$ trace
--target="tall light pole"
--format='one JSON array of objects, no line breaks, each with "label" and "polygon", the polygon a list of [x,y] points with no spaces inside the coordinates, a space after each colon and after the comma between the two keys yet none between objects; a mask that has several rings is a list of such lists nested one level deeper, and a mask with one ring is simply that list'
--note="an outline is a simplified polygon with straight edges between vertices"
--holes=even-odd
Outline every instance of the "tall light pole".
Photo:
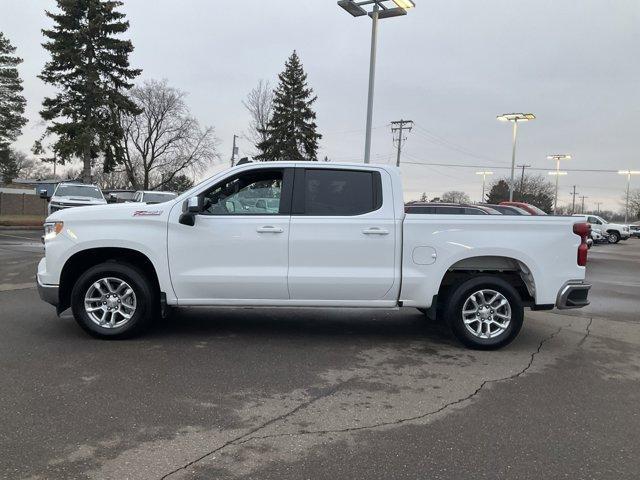
[{"label": "tall light pole", "polygon": [[516,147],[518,124],[520,122],[524,122],[533,120],[536,118],[534,114],[530,113],[510,113],[497,116],[497,120],[505,122],[509,121],[513,123],[512,155],[511,176],[509,188],[509,201],[513,201],[514,181],[516,158]]},{"label": "tall light pole", "polygon": [[485,194],[486,176],[489,175],[493,175],[493,171],[480,171],[476,172],[476,175],[482,175],[482,198],[481,202],[485,202]]},{"label": "tall light pole", "polygon": [[630,187],[631,175],[640,175],[640,171],[624,170],[617,172],[622,175],[626,175],[627,177],[626,193],[625,216],[625,224],[628,222],[629,204]]},{"label": "tall light pole", "polygon": [[[340,0],[336,3],[354,17],[360,17],[368,14],[372,20],[371,47],[370,54],[369,77],[367,109],[365,141],[364,163],[370,163],[373,110],[373,103],[375,80],[375,70],[377,46],[377,36],[378,20],[381,19],[406,15],[408,9],[415,7],[413,0]],[[371,11],[367,12],[364,6],[372,6]]]},{"label": "tall light pole", "polygon": [[555,186],[554,209],[553,212],[555,216],[557,213],[557,205],[558,191],[559,177],[562,175],[566,175],[566,172],[560,172],[560,160],[568,160],[572,158],[570,154],[556,154],[547,156],[547,159],[556,161],[556,168],[555,172],[549,172],[550,176],[555,174],[556,177]]}]

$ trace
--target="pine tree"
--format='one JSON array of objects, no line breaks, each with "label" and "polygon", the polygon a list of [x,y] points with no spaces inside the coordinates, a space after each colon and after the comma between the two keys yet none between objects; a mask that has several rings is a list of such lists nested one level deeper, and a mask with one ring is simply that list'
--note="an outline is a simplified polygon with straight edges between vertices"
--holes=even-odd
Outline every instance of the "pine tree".
[{"label": "pine tree", "polygon": [[313,95],[313,90],[307,86],[307,75],[295,50],[285,64],[285,69],[279,76],[279,83],[274,93],[273,106],[273,113],[266,130],[266,140],[256,145],[262,153],[255,158],[262,160],[269,161],[280,160],[317,160],[318,141],[323,136],[317,133],[316,114],[311,108],[317,97]]},{"label": "pine tree", "polygon": [[0,31],[0,151],[6,151],[8,147],[20,134],[23,126],[28,122],[24,115],[26,101],[21,93],[23,89],[17,66],[22,63],[22,59],[14,55],[16,49],[9,41]]},{"label": "pine tree", "polygon": [[54,22],[54,29],[42,31],[48,41],[42,46],[51,53],[51,60],[47,62],[39,78],[61,90],[56,96],[45,99],[40,113],[43,119],[51,123],[46,130],[58,137],[53,148],[61,163],[77,156],[83,161],[83,181],[90,183],[92,163],[102,155],[104,159],[104,170],[109,172],[122,156],[120,140],[124,134],[118,120],[120,113],[138,113],[137,106],[127,97],[127,92],[133,85],[129,82],[142,72],[130,67],[128,56],[134,50],[131,42],[119,37],[128,30],[129,22],[124,20],[125,15],[117,10],[123,3],[117,0],[57,0],[58,13],[45,12]]}]

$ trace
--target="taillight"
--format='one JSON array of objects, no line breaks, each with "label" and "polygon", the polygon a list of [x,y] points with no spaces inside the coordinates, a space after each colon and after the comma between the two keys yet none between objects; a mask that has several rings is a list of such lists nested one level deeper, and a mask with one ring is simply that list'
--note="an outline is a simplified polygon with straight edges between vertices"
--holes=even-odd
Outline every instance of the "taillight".
[{"label": "taillight", "polygon": [[575,223],[573,226],[573,232],[581,237],[581,243],[578,248],[577,257],[577,262],[579,266],[586,266],[587,262],[588,250],[587,239],[591,232],[591,224],[582,222],[584,223]]}]

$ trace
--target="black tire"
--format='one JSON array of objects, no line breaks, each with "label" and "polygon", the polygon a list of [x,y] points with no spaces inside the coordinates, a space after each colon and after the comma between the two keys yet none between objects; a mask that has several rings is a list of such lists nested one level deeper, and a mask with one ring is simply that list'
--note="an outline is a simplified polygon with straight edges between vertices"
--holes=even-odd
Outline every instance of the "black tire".
[{"label": "black tire", "polygon": [[[159,301],[158,296],[150,281],[141,270],[130,264],[115,262],[105,262],[92,267],[80,276],[73,287],[71,295],[71,306],[74,317],[78,324],[87,332],[93,336],[104,339],[118,339],[127,338],[142,332],[151,322],[154,315],[158,310]],[[136,308],[131,318],[122,325],[111,328],[102,327],[91,319],[84,306],[85,295],[94,283],[101,279],[106,277],[119,279],[127,283],[134,292],[136,300]]]},{"label": "black tire", "polygon": [[[504,280],[493,276],[485,275],[471,278],[453,287],[446,301],[445,310],[445,318],[456,338],[466,346],[474,349],[491,350],[502,348],[515,339],[522,327],[524,316],[524,308],[518,292],[508,283]],[[508,301],[511,311],[511,319],[507,328],[497,336],[490,338],[481,338],[470,332],[465,325],[462,311],[465,303],[470,296],[476,292],[484,289],[498,292]]]},{"label": "black tire", "polygon": [[614,231],[608,233],[608,242],[611,244],[617,244],[620,240],[621,238],[619,233]]}]

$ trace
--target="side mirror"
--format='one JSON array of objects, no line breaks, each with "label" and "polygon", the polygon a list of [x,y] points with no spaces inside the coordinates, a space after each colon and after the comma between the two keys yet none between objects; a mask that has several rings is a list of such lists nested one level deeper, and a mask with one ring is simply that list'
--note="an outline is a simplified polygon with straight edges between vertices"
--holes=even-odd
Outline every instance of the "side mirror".
[{"label": "side mirror", "polygon": [[195,226],[195,218],[197,214],[202,212],[204,207],[204,197],[190,197],[185,203],[184,209],[183,213],[179,216],[179,223],[188,226]]},{"label": "side mirror", "polygon": [[48,191],[45,189],[43,189],[39,191],[39,197],[43,199],[47,199],[49,198]]},{"label": "side mirror", "polygon": [[113,194],[109,194],[107,198],[107,202],[110,203],[117,203],[117,197]]},{"label": "side mirror", "polygon": [[190,213],[195,214],[202,212],[204,204],[204,199],[200,195],[196,197],[190,197],[187,201],[186,212]]}]

